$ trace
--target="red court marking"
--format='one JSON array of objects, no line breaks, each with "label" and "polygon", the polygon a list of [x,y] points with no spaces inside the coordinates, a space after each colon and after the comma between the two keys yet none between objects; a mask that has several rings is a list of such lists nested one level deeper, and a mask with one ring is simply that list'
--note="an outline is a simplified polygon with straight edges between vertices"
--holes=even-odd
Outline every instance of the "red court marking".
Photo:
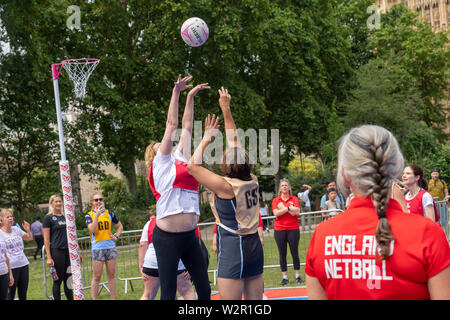
[{"label": "red court marking", "polygon": [[[264,291],[265,296],[269,299],[291,298],[292,297],[307,297],[307,289],[305,288],[282,288],[278,289],[268,289]],[[211,300],[220,300],[220,296],[218,293],[211,296]]]}]

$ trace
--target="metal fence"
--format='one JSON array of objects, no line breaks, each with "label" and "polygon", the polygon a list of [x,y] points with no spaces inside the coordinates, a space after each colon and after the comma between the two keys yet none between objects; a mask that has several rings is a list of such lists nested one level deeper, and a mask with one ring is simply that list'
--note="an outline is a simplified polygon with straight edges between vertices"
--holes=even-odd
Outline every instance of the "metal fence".
[{"label": "metal fence", "polygon": [[[124,231],[116,244],[119,255],[117,259],[116,274],[117,280],[125,282],[125,294],[129,289],[134,290],[133,285],[133,280],[141,281],[141,275],[138,266],[138,251],[142,230],[132,230],[130,231]],[[326,211],[315,211],[302,213],[299,218],[300,224],[300,230],[299,255],[305,257],[313,231],[323,219],[321,214],[339,211],[343,210],[328,210]],[[83,290],[91,287],[92,275],[91,248],[90,237],[83,237],[78,239],[81,251],[83,256],[82,269]],[[199,227],[202,237],[210,253],[210,267],[209,271],[211,283],[215,285],[217,278],[216,262],[211,258],[215,256],[212,250],[212,246],[214,222],[207,223],[200,223]],[[280,268],[278,250],[275,241],[265,241],[264,250],[264,268]],[[446,201],[440,201],[436,203],[439,213],[442,226],[449,240],[448,223],[448,207]],[[51,278],[48,273],[45,263],[45,251],[43,247],[42,261],[44,276],[44,288],[46,297],[52,300],[51,290],[47,288],[51,281],[46,280]],[[273,225],[274,215],[261,218],[266,222],[267,228],[263,233],[265,239],[273,238]],[[106,273],[104,271],[100,283],[99,292],[104,289],[108,291]],[[301,266],[305,266],[305,262],[301,262]]]}]

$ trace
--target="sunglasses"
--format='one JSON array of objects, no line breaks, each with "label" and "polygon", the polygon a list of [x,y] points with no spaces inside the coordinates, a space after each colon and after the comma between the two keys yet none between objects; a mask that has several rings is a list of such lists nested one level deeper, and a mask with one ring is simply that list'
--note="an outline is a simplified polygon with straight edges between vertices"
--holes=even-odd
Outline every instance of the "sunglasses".
[{"label": "sunglasses", "polygon": [[103,198],[96,198],[98,199],[93,199],[94,202],[103,201]]}]

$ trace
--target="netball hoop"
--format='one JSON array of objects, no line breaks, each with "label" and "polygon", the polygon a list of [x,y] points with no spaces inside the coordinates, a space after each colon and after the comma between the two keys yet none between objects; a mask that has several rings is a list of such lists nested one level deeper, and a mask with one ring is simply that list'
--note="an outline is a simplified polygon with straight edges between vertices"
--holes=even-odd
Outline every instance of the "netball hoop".
[{"label": "netball hoop", "polygon": [[64,205],[64,211],[66,219],[66,228],[72,275],[72,283],[73,295],[75,300],[83,300],[84,298],[81,269],[81,260],[80,249],[78,244],[77,237],[73,199],[69,164],[66,159],[60,100],[58,80],[63,68],[69,74],[69,78],[74,82],[74,91],[76,98],[83,99],[86,94],[86,86],[88,79],[100,60],[89,58],[83,58],[81,59],[75,59],[65,60],[60,63],[52,64],[53,79],[57,117],[60,147],[61,159],[59,163]]}]

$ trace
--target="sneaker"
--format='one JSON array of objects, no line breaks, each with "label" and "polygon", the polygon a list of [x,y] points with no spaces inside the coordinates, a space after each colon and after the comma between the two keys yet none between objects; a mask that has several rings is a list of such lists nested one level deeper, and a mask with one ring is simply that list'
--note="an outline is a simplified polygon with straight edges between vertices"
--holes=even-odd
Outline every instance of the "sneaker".
[{"label": "sneaker", "polygon": [[298,277],[297,276],[296,281],[298,284],[302,284],[305,282],[300,278],[302,277]]},{"label": "sneaker", "polygon": [[289,280],[287,279],[286,279],[283,278],[280,284],[282,286],[287,286],[285,285],[289,284]]}]

